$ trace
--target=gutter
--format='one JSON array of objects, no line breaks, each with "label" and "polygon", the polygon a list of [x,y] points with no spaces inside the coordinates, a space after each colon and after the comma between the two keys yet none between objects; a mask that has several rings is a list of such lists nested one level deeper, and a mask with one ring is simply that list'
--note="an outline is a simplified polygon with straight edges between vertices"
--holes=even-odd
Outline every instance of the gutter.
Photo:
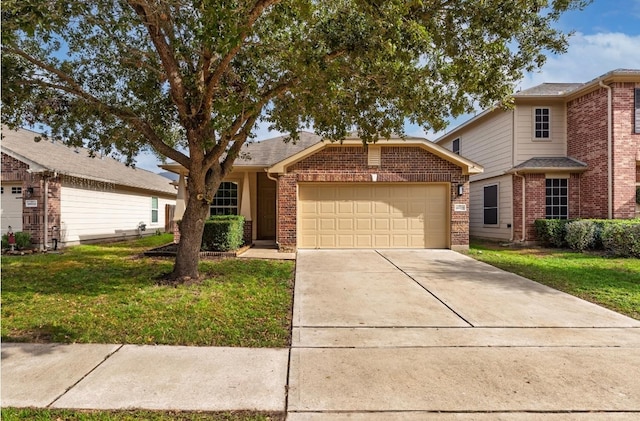
[{"label": "gutter", "polygon": [[608,169],[607,173],[608,179],[608,219],[613,219],[613,185],[612,162],[612,92],[612,88],[601,81],[599,81],[599,85],[607,90],[607,161],[607,165]]}]

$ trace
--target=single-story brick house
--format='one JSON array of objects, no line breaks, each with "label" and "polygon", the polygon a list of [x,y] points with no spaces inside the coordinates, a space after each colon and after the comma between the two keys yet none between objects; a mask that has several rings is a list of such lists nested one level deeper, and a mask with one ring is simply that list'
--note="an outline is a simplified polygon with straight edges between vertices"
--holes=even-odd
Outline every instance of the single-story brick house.
[{"label": "single-story brick house", "polygon": [[[2,235],[6,233],[10,225],[13,232],[23,231],[30,234],[33,245],[41,249],[90,242],[120,239],[140,235],[151,235],[158,230],[164,231],[169,214],[175,204],[177,192],[169,179],[145,170],[131,168],[108,156],[91,157],[88,149],[68,147],[61,143],[48,140],[33,141],[40,134],[24,129],[14,131],[3,126],[1,148],[2,155],[1,172],[2,217],[1,222]],[[141,222],[145,227],[145,232],[139,229]]]},{"label": "single-story brick house", "polygon": [[[211,205],[211,214],[239,214],[245,216],[245,241],[274,240],[282,251],[300,248],[437,248],[466,249],[469,244],[469,206],[468,183],[470,175],[483,172],[481,166],[423,138],[411,137],[386,139],[365,147],[359,137],[350,137],[341,142],[329,142],[312,133],[301,132],[298,142],[285,142],[285,136],[248,144],[234,166],[233,172],[221,185]],[[189,173],[178,164],[165,164],[162,168],[182,175],[178,195],[184,194],[184,178]],[[177,209],[176,219],[182,215]]]}]

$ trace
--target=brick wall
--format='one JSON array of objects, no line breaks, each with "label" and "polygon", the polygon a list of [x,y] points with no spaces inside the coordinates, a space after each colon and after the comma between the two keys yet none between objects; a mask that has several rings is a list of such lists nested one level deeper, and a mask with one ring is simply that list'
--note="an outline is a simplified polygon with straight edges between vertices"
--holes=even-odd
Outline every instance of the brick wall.
[{"label": "brick wall", "polygon": [[[567,150],[568,156],[578,159],[588,164],[589,169],[582,175],[580,182],[580,206],[579,217],[586,218],[608,218],[608,170],[607,147],[608,132],[607,115],[607,90],[602,88],[567,103]],[[640,147],[640,135],[633,133],[634,104],[633,99],[634,87],[640,87],[640,83],[612,83],[613,125],[612,158],[613,162],[613,217],[623,219],[633,217],[635,212],[635,199],[636,161]]]},{"label": "brick wall", "polygon": [[[278,188],[278,242],[282,250],[291,250],[296,248],[297,190],[297,182],[371,182],[371,174],[377,174],[377,182],[451,182],[451,248],[468,248],[469,240],[469,193],[468,176],[462,175],[461,169],[455,165],[430,153],[419,147],[381,147],[381,166],[368,167],[366,148],[362,146],[341,146],[339,147],[328,147],[290,167],[287,173],[279,177]],[[454,204],[465,204],[468,212],[453,212]],[[457,197],[457,184],[465,184],[464,195]]]},{"label": "brick wall", "polygon": [[[31,234],[32,245],[39,248],[44,245],[45,209],[44,202],[45,180],[41,174],[27,172],[29,165],[2,153],[1,176],[2,181],[21,181],[23,193],[23,226],[22,231]],[[48,246],[52,245],[51,239],[58,238],[59,232],[54,227],[60,228],[60,201],[61,183],[59,178],[48,178],[47,217],[48,230],[47,234]],[[24,202],[28,199],[37,201],[37,207],[26,207]],[[31,196],[27,198],[27,192],[29,188],[33,189]]]},{"label": "brick wall", "polygon": [[[518,176],[513,175],[513,199],[514,241],[523,241],[522,230],[522,187],[524,181],[525,189],[525,217],[526,221],[524,241],[536,241],[535,222],[536,219],[544,219],[546,215],[546,178],[545,174],[523,174],[524,180]],[[568,208],[569,218],[578,218],[580,214],[580,185],[581,183],[580,174],[571,174],[568,181]]]}]

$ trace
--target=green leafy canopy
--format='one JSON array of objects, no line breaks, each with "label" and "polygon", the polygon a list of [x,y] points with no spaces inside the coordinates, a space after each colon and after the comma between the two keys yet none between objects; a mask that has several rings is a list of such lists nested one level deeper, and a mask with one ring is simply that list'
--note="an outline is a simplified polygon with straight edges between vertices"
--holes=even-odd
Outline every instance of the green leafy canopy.
[{"label": "green leafy canopy", "polygon": [[503,0],[322,0],[189,0],[84,0],[80,1],[6,0],[2,12],[2,119],[11,126],[42,123],[50,127],[53,136],[75,144],[86,142],[94,149],[117,148],[131,159],[142,148],[148,147],[185,165],[189,162],[179,147],[186,148],[193,157],[213,152],[218,154],[236,141],[244,142],[260,117],[280,131],[292,132],[310,124],[322,136],[339,139],[355,127],[366,140],[401,131],[406,118],[427,128],[442,129],[448,116],[469,112],[475,104],[488,106],[507,97],[522,74],[543,64],[545,51],[563,52],[567,37],[550,26],[564,10],[583,7],[587,1]]}]

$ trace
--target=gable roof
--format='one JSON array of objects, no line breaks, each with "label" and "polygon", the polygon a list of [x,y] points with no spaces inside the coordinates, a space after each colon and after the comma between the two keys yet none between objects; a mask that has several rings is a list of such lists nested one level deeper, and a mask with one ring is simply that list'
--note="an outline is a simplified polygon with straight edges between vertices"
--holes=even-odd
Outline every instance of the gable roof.
[{"label": "gable roof", "polygon": [[555,97],[567,94],[579,88],[585,84],[581,83],[543,83],[541,84],[518,92],[513,95],[515,97],[526,97],[537,96],[535,97],[546,96]]},{"label": "gable roof", "polygon": [[[391,138],[378,140],[375,146],[410,146],[419,147],[426,150],[431,153],[462,168],[463,174],[475,174],[482,173],[484,169],[481,165],[460,156],[424,138],[412,137],[407,136],[403,138],[396,136],[392,136]],[[288,167],[321,150],[328,147],[345,145],[348,146],[362,146],[362,140],[354,134],[339,142],[318,142],[272,165],[268,170],[269,173],[284,173]],[[369,144],[370,148],[374,144]]]},{"label": "gable roof", "polygon": [[109,183],[176,196],[175,189],[167,178],[146,170],[132,168],[110,157],[90,157],[88,148],[71,148],[61,143],[43,139],[39,142],[35,142],[33,138],[41,134],[25,129],[12,130],[2,126],[1,149],[3,153],[29,165],[30,169],[36,172],[55,172],[62,175]]}]

